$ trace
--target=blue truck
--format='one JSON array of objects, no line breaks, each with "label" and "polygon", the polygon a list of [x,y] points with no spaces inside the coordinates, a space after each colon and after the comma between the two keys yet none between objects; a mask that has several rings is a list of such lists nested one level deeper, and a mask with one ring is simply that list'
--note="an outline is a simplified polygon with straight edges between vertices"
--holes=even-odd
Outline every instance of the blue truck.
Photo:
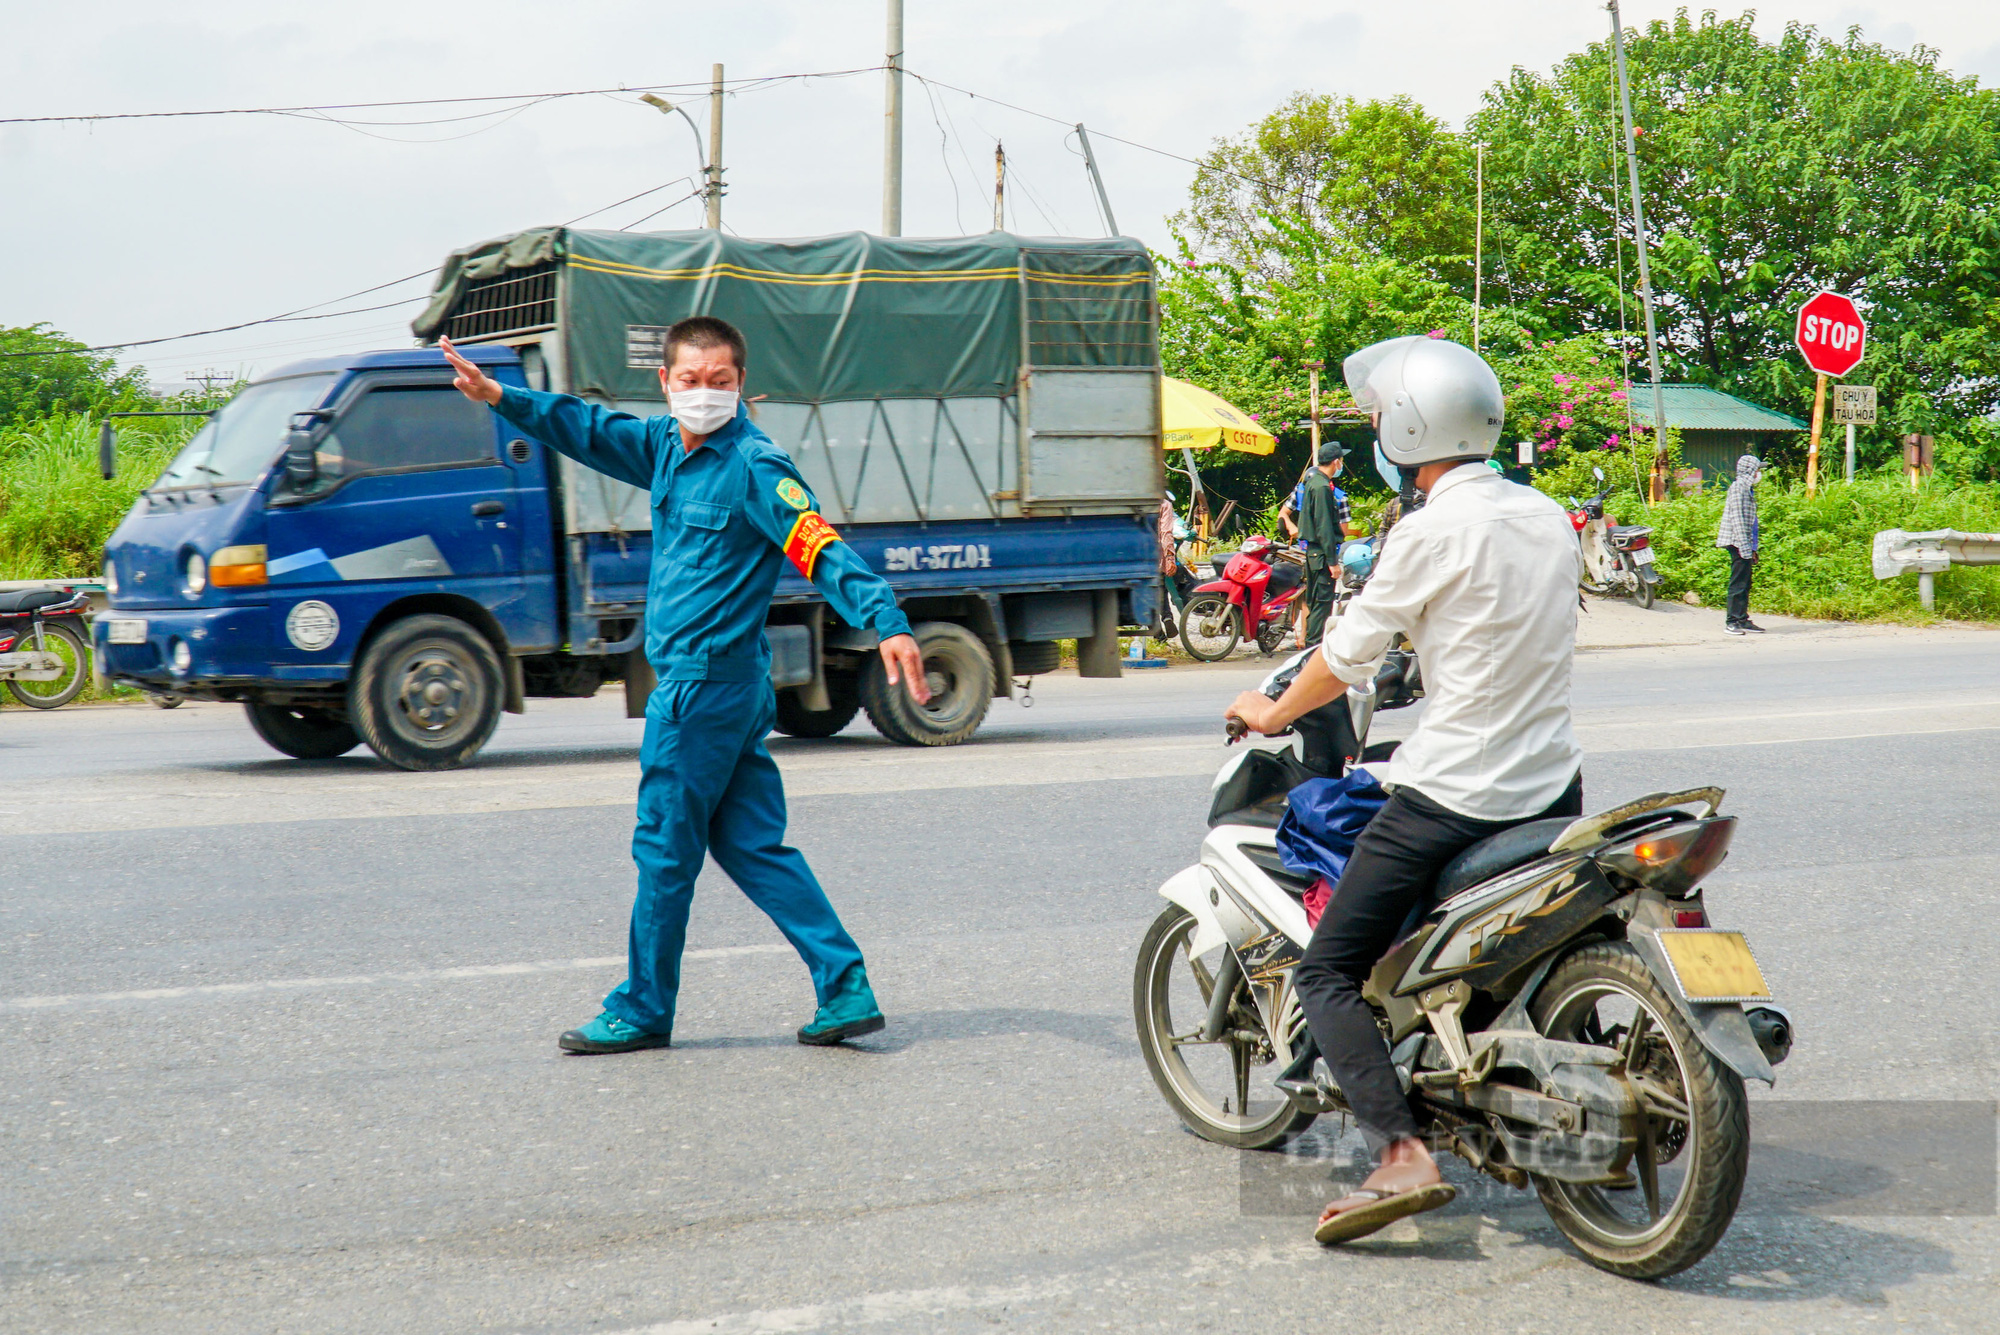
[{"label": "blue truck", "polygon": [[[791,454],[847,542],[891,582],[919,637],[934,698],[922,709],[885,687],[872,633],[843,624],[811,585],[787,571],[767,615],[780,731],[830,737],[862,711],[885,737],[909,745],[956,744],[974,735],[990,704],[1059,664],[1058,641],[1075,639],[1083,675],[1118,676],[1120,629],[1157,626],[1164,607],[1155,529],[1163,487],[1156,301],[1150,259],[1137,242],[988,237],[920,240],[854,234],[786,242],[748,241],[709,231],[634,235],[546,227],[469,247],[450,256],[415,333],[425,346],[445,334],[500,382],[570,392],[641,416],[665,411],[655,375],[665,328],[689,314],[716,314],[744,329],[751,351],[747,388],[758,424]],[[585,697],[617,681],[635,718],[654,684],[641,647],[650,554],[648,496],[553,453],[457,393],[434,345],[299,361],[256,379],[209,421],[123,519],[104,551],[108,607],[94,622],[97,673],[161,696],[242,702],[257,734],[288,756],[326,759],[366,743],[391,765],[416,770],[462,766],[529,697]]]}]

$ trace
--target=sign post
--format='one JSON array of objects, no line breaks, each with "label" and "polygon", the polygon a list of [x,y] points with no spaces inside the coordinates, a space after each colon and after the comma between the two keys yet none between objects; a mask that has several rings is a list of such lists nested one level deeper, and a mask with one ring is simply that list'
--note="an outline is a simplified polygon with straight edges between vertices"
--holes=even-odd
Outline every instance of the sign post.
[{"label": "sign post", "polygon": [[1821,290],[1799,309],[1794,340],[1805,361],[1817,374],[1806,480],[1808,496],[1816,492],[1819,448],[1823,430],[1827,379],[1842,377],[1857,367],[1865,353],[1866,327],[1853,301],[1843,294]]},{"label": "sign post", "polygon": [[1855,429],[1857,425],[1875,425],[1877,420],[1875,386],[1839,386],[1835,388],[1834,407],[1834,419],[1837,424],[1844,423],[1846,427],[1845,479],[1849,484],[1853,481],[1855,465]]}]

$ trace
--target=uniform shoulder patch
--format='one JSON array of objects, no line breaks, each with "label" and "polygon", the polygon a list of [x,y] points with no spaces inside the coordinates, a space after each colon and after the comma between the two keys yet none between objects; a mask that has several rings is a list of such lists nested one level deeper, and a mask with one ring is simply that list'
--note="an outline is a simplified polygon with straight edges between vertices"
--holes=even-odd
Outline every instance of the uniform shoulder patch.
[{"label": "uniform shoulder patch", "polygon": [[783,477],[776,483],[776,492],[781,501],[799,511],[809,510],[812,503],[808,494],[799,481],[790,477]]}]

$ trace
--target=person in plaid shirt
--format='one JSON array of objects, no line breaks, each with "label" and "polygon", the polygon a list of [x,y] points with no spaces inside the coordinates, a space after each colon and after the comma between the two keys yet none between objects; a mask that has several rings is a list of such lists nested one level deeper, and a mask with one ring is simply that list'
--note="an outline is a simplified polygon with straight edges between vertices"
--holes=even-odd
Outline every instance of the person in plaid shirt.
[{"label": "person in plaid shirt", "polygon": [[1745,454],[1737,460],[1736,479],[1729,487],[1715,545],[1731,552],[1731,566],[1725,626],[1726,633],[1734,635],[1761,634],[1764,630],[1749,620],[1748,607],[1754,564],[1758,557],[1759,525],[1755,488],[1761,472],[1761,459]]}]

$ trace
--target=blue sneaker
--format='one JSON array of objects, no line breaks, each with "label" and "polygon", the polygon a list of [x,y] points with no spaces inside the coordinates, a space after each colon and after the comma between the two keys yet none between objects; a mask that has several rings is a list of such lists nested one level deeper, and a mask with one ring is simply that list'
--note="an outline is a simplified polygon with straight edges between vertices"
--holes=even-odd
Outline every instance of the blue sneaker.
[{"label": "blue sneaker", "polygon": [[817,1046],[831,1046],[848,1039],[884,1030],[886,1024],[867,979],[864,965],[857,963],[844,972],[829,1000],[818,1009],[812,1021],[797,1032],[798,1043]]},{"label": "blue sneaker", "polygon": [[605,1011],[581,1028],[565,1032],[559,1037],[559,1047],[564,1051],[577,1054],[609,1054],[670,1046],[670,1034],[649,1032],[632,1025],[613,1013]]}]

